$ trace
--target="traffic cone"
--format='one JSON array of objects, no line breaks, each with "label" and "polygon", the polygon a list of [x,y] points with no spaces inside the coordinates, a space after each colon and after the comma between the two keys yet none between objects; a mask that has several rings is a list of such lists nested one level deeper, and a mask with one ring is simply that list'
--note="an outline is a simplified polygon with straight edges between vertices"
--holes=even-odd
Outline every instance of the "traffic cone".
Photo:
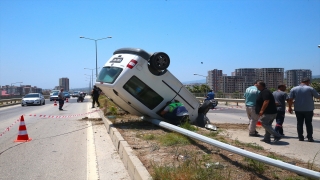
[{"label": "traffic cone", "polygon": [[54,106],[57,106],[56,100],[54,100]]},{"label": "traffic cone", "polygon": [[258,120],[256,126],[261,127],[262,125],[260,120]]},{"label": "traffic cone", "polygon": [[27,142],[32,140],[32,139],[28,137],[28,135],[26,127],[24,120],[23,114],[20,119],[19,133],[18,134],[17,139],[13,142]]},{"label": "traffic cone", "polygon": [[66,98],[66,102],[68,102],[68,98]]}]

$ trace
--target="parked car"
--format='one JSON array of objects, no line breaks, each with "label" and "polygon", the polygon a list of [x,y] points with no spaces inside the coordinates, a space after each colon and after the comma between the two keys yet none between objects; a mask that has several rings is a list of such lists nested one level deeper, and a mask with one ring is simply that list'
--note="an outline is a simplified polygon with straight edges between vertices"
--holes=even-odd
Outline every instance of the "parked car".
[{"label": "parked car", "polygon": [[70,96],[69,92],[63,92],[66,99],[67,97],[69,100]]},{"label": "parked car", "polygon": [[167,102],[175,99],[183,103],[188,110],[191,123],[195,124],[199,124],[198,121],[206,121],[208,120],[205,115],[208,108],[200,108],[200,103],[193,94],[189,92],[177,78],[167,70],[170,63],[169,57],[166,53],[160,52],[151,54],[141,49],[131,48],[123,48],[115,51],[110,59],[109,59],[101,70],[96,81],[95,85],[99,87],[105,95],[119,107],[131,114],[141,116],[146,116],[162,120],[164,118],[159,114],[165,107]]},{"label": "parked car", "polygon": [[54,92],[50,97],[50,101],[58,100],[59,99],[58,96],[59,92]]},{"label": "parked car", "polygon": [[45,99],[43,95],[39,93],[30,93],[26,95],[25,95],[22,100],[21,102],[21,106],[30,105],[45,105]]}]

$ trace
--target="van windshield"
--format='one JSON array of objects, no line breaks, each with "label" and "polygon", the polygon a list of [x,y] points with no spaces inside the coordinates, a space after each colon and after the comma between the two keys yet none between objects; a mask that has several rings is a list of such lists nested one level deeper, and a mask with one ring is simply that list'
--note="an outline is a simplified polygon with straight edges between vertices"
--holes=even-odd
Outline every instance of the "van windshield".
[{"label": "van windshield", "polygon": [[103,67],[99,74],[99,75],[96,81],[99,82],[107,83],[112,84],[117,78],[121,73],[123,69],[118,67]]},{"label": "van windshield", "polygon": [[160,104],[163,100],[163,98],[147,85],[135,76],[134,76],[129,79],[129,80],[123,87],[123,88],[138,100],[147,107],[152,110],[153,109]]}]

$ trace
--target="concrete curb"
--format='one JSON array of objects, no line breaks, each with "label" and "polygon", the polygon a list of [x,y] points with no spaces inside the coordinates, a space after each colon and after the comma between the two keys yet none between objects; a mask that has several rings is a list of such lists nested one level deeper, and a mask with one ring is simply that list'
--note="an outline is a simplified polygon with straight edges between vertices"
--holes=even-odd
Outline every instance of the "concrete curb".
[{"label": "concrete curb", "polygon": [[104,116],[102,111],[98,111],[98,112],[104,123],[108,133],[115,147],[118,152],[123,163],[128,172],[129,175],[132,180],[151,180],[152,178],[151,176],[140,160],[138,158],[136,155],[134,155],[133,151],[129,144],[124,139],[120,133],[118,131],[113,125],[111,121],[110,121]]}]

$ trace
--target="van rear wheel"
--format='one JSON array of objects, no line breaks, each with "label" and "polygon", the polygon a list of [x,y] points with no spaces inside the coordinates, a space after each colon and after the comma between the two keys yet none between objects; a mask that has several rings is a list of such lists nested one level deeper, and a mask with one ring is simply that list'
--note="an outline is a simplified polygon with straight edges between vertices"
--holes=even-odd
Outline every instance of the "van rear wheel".
[{"label": "van rear wheel", "polygon": [[165,70],[169,67],[170,63],[170,59],[168,55],[166,53],[160,52],[156,52],[158,53],[154,53],[151,57],[149,61],[152,68],[156,70],[161,70],[159,71]]}]

